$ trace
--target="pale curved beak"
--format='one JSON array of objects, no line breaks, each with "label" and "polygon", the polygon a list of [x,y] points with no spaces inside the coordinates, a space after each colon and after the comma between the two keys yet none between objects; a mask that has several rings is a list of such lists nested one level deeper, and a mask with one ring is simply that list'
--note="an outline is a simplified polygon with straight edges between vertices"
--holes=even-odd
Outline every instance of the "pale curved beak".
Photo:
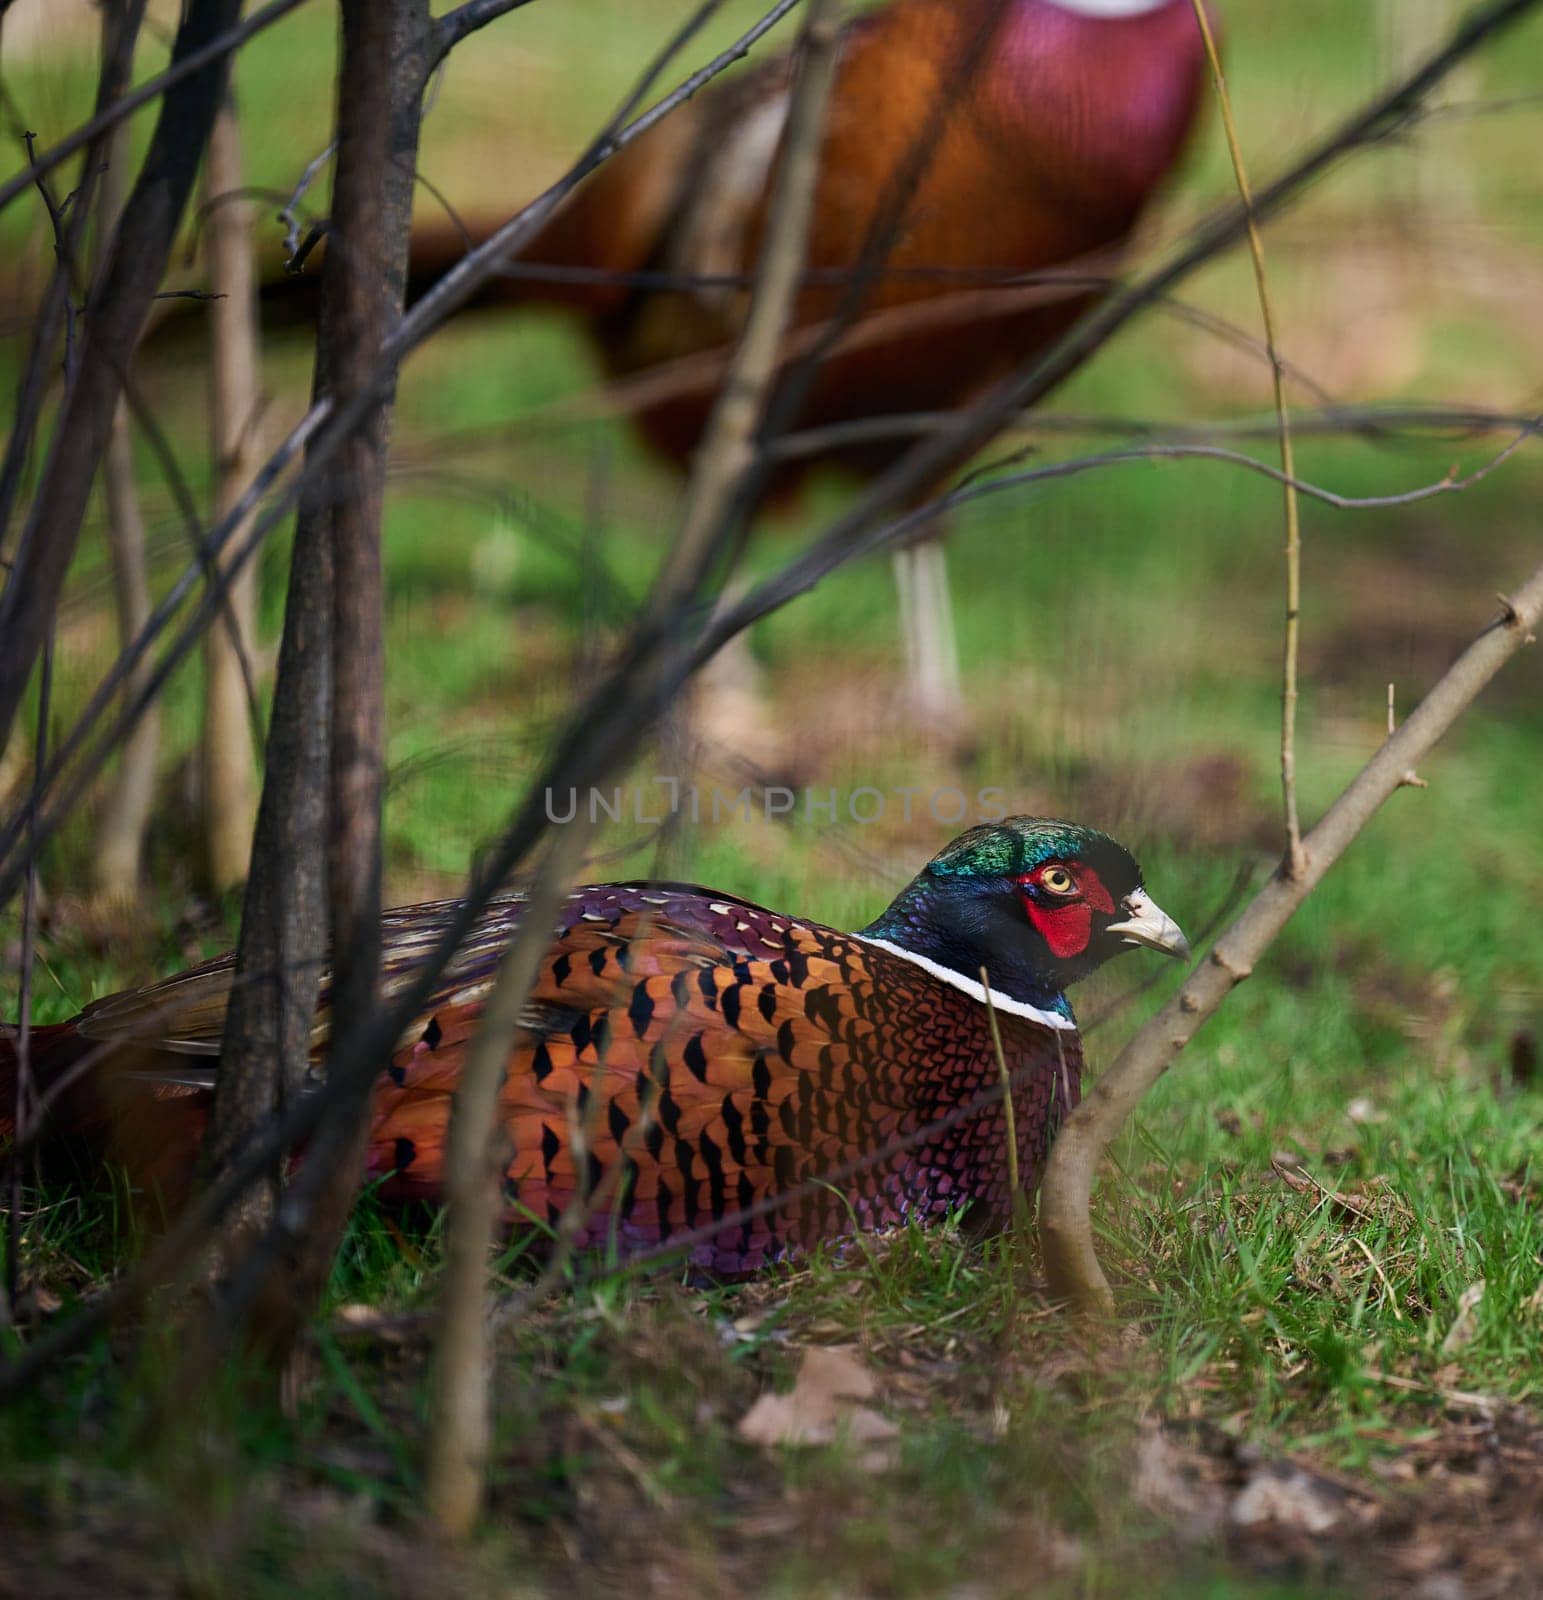
[{"label": "pale curved beak", "polygon": [[1105,932],[1122,937],[1127,943],[1147,948],[1181,959],[1188,959],[1191,947],[1177,923],[1141,890],[1137,890],[1122,901],[1122,910],[1129,914],[1126,919],[1109,925]]}]

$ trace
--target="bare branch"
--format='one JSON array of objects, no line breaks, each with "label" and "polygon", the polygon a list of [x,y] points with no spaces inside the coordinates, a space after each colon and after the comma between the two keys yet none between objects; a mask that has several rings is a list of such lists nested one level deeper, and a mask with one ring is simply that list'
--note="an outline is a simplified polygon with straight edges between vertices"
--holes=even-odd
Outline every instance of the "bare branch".
[{"label": "bare branch", "polygon": [[[9,1165],[5,1279],[0,1291],[0,1327],[16,1316],[21,1264],[22,1228],[21,1188],[23,1165],[20,1150],[29,1137],[33,1119],[38,1113],[31,1063],[32,989],[37,936],[38,858],[35,842],[29,857],[23,910],[19,984],[19,1010],[15,1050],[16,1069],[11,1112],[15,1142],[18,1148]],[[51,630],[45,645],[39,691],[39,707],[29,816],[37,817],[37,785],[45,764],[52,684],[53,635]]]},{"label": "bare branch", "polygon": [[[1288,481],[1279,469],[1238,452],[1215,446],[1157,444],[1078,458],[968,483],[862,534],[859,550],[832,549],[824,538],[716,617],[701,643],[698,660],[705,660],[739,632],[815,586],[852,560],[903,541],[946,511],[1020,487],[1070,477],[1118,464],[1167,459],[1215,460],[1238,466],[1279,483]],[[1344,496],[1300,478],[1288,480],[1296,491],[1343,510],[1391,509],[1466,490],[1495,471],[1515,454],[1525,440],[1543,430],[1543,418],[1529,423],[1502,451],[1465,478],[1447,476],[1435,483],[1399,493],[1369,497]]]},{"label": "bare branch", "polygon": [[502,1202],[501,1176],[505,1163],[497,1121],[497,1103],[528,996],[536,980],[562,901],[579,869],[592,826],[583,820],[559,830],[530,891],[518,928],[502,958],[456,1088],[448,1136],[445,1175],[445,1260],[441,1277],[425,1471],[425,1502],[429,1515],[451,1538],[466,1538],[480,1512],[491,1432],[487,1306],[489,1246]]},{"label": "bare branch", "polygon": [[303,263],[300,257],[301,239],[299,218],[297,214],[300,203],[322,169],[335,155],[337,147],[336,140],[332,140],[308,163],[278,214],[278,220],[285,225],[284,246],[286,271],[298,272]]},{"label": "bare branch", "polygon": [[[226,512],[243,491],[259,459],[261,417],[264,407],[254,259],[254,208],[248,203],[217,205],[216,200],[241,188],[243,172],[239,107],[233,77],[211,131],[205,170],[209,280],[217,293],[209,312],[209,418],[216,518]],[[243,881],[248,871],[256,807],[253,743],[262,733],[251,654],[256,635],[257,571],[249,564],[230,584],[222,625],[211,629],[204,641],[204,694],[200,744],[203,865],[207,883],[219,895]]]},{"label": "bare branch", "polygon": [[[378,382],[377,362],[405,295],[407,238],[430,26],[426,0],[345,0],[334,195],[335,247],[325,261],[315,392],[342,408],[364,398],[359,425],[341,438],[335,469],[308,482],[297,529],[268,756],[218,1085],[207,1143],[212,1184],[217,1189],[280,1109],[299,1096],[308,1072],[313,1014],[330,931],[332,956],[333,1053],[378,1007],[380,936],[380,807],[383,729],[383,667],[379,542],[392,391]],[[318,1124],[307,1167],[277,1210],[277,1165],[245,1201],[243,1221],[266,1228],[220,1299],[218,1337],[235,1331],[258,1296],[264,1297],[264,1336],[284,1354],[325,1277],[353,1193],[367,1084],[351,1080]],[[279,1264],[288,1268],[282,1283],[271,1282]]]},{"label": "bare branch", "polygon": [[[562,894],[577,871],[590,830],[588,824],[560,829],[504,957],[456,1095],[450,1128],[449,1217],[426,1492],[431,1515],[452,1538],[467,1537],[479,1513],[491,1426],[486,1316],[487,1258],[500,1200],[493,1157],[498,1093]],[[697,455],[677,535],[639,620],[639,633],[667,635],[697,600],[717,558],[738,542],[736,508],[742,484],[756,468],[755,438],[777,370],[778,353],[791,313],[806,248],[825,110],[834,77],[840,30],[837,0],[810,0],[801,42],[802,53],[756,286],[739,347]]]},{"label": "bare branch", "polygon": [[[112,899],[127,900],[140,885],[146,833],[150,822],[160,741],[157,711],[152,707],[123,742],[116,777],[98,829],[92,874],[99,892]],[[151,605],[145,567],[145,533],[134,473],[133,449],[127,414],[121,403],[109,437],[103,464],[103,481],[119,638],[125,646],[135,638],[149,616]],[[148,678],[148,662],[141,662],[140,668],[125,681],[125,695],[132,697],[142,691]]]},{"label": "bare branch", "polygon": [[[336,345],[329,355],[328,385],[341,401],[374,388],[375,405],[340,450],[333,478],[340,484],[331,509],[331,732],[329,753],[327,858],[333,1014],[340,1019],[366,1018],[379,1006],[384,755],[384,598],[381,556],[385,480],[394,392],[375,383],[374,365],[404,307],[413,187],[433,32],[427,0],[343,0],[344,68],[338,122],[337,184],[332,209],[334,239],[346,239],[350,253],[328,250],[336,285]],[[307,1263],[301,1311],[308,1312],[327,1275],[355,1192],[368,1124],[368,1090],[344,1100],[317,1132],[318,1166],[337,1163],[302,1226]]]},{"label": "bare branch", "polygon": [[[1308,413],[1296,412],[1293,425],[1296,435],[1336,436],[1356,433],[1377,444],[1390,445],[1431,436],[1473,438],[1499,431],[1528,435],[1538,427],[1535,417],[1480,407],[1428,405],[1334,405]],[[1278,421],[1230,417],[1183,423],[1154,418],[1103,416],[1035,410],[1016,417],[1004,432],[1028,435],[1086,435],[1148,439],[1155,452],[1224,437],[1278,440]],[[897,413],[812,428],[783,436],[770,447],[776,459],[795,459],[850,445],[899,437],[924,437],[948,423],[951,412]]]},{"label": "bare branch", "polygon": [[528,4],[530,0],[464,0],[461,4],[437,19],[435,41],[432,61],[435,66],[446,57],[452,49],[468,36],[492,22]]},{"label": "bare branch", "polygon": [[[799,0],[781,0],[733,43],[644,114],[625,122],[673,51],[724,0],[708,0],[649,67],[637,87],[573,170],[438,283],[406,316],[384,350],[374,374],[375,388],[386,382],[404,356],[497,269],[499,252],[516,249],[582,177],[739,59]],[[269,458],[244,495],[217,524],[208,541],[208,554],[221,560],[238,527],[253,514],[303,452],[308,476],[320,472],[374,403],[374,388],[340,409],[329,395],[316,395],[309,410]],[[209,608],[221,605],[228,580],[239,571],[302,492],[304,476],[280,487],[228,560],[222,581],[207,592],[155,671],[148,692],[135,698],[108,729],[67,789],[67,796],[39,826],[44,838],[74,803],[117,743],[208,624]],[[51,763],[50,786],[79,751],[127,673],[161,633],[189,593],[196,575],[191,571],[173,585],[130,650],[126,650],[91,698]],[[0,869],[0,904],[16,890],[15,870],[8,864]],[[18,842],[14,826],[0,836],[0,862],[6,861]]]},{"label": "bare branch", "polygon": [[[5,535],[37,432],[46,389],[46,375],[63,321],[73,321],[74,309],[71,299],[73,266],[81,257],[93,186],[101,171],[108,146],[104,134],[88,141],[80,199],[73,223],[66,226],[60,209],[53,201],[44,171],[38,170],[33,178],[52,222],[56,261],[45,294],[31,322],[31,344],[21,378],[0,475],[0,541]],[[134,43],[143,18],[146,0],[136,0],[120,22],[112,49],[104,52],[97,90],[97,109],[110,112],[126,90],[131,77]],[[33,134],[23,133],[31,164]]]},{"label": "bare branch", "polygon": [[[134,422],[155,459],[162,480],[180,519],[198,571],[207,586],[214,583],[217,563],[191,487],[166,430],[132,371],[124,374],[124,401]],[[241,601],[234,582],[216,586],[215,613],[223,641],[234,653],[253,738],[260,737],[262,722],[256,672],[247,644],[253,628],[242,620]],[[153,613],[147,616],[145,626],[151,625]]]},{"label": "bare branch", "polygon": [[1092,1184],[1098,1165],[1112,1140],[1145,1095],[1237,984],[1249,976],[1288,920],[1390,796],[1396,792],[1506,662],[1532,639],[1543,613],[1543,569],[1538,568],[1514,597],[1503,598],[1504,614],[1481,633],[1306,836],[1304,871],[1296,880],[1278,870],[1197,967],[1176,995],[1140,1029],[1062,1129],[1053,1148],[1041,1192],[1040,1231],[1047,1274],[1054,1294],[1088,1313],[1113,1310],[1112,1291],[1097,1261],[1089,1215]]},{"label": "bare branch", "polygon": [[670,59],[725,1],[705,0],[650,64],[623,104],[569,171],[444,275],[411,309],[393,344],[398,357],[419,343],[466,300],[535,234],[555,209],[595,168],[690,99],[711,80],[745,57],[758,41],[799,4],[801,0],[779,0],[743,34],[640,116],[633,113]]},{"label": "bare branch", "polygon": [[34,160],[16,176],[0,185],[0,209],[4,208],[34,183],[82,148],[145,105],[183,84],[186,79],[230,53],[302,4],[305,0],[271,0],[270,4],[239,25],[231,27],[173,61],[167,69],[114,101]]},{"label": "bare branch", "polygon": [[[217,53],[211,64],[168,90],[149,150],[88,307],[84,341],[74,382],[69,387],[37,492],[0,604],[0,746],[6,742],[54,611],[75,546],[89,493],[122,391],[122,378],[162,277],[224,84],[226,60]],[[179,61],[198,54],[238,18],[240,0],[189,0],[174,51]]]},{"label": "bare branch", "polygon": [[[159,718],[152,708],[124,742],[115,779],[98,828],[92,871],[97,889],[110,899],[127,900],[139,887],[153,801],[160,742]],[[129,645],[150,615],[144,524],[135,475],[127,404],[121,400],[115,412],[101,469],[120,647]],[[101,176],[95,251],[99,269],[127,198],[130,164],[128,126],[120,121],[105,138],[105,167]],[[102,46],[104,78],[110,73],[108,62],[120,50],[131,51],[143,8],[110,2],[102,6]],[[144,686],[144,667],[126,682],[125,693],[132,696]],[[60,264],[73,279],[75,262],[65,257]]]}]

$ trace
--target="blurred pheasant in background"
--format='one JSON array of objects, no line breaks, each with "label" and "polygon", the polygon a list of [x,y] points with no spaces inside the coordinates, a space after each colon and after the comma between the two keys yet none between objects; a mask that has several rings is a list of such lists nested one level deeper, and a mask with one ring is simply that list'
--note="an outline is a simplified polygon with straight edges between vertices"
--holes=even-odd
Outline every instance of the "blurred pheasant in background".
[{"label": "blurred pheasant in background", "polygon": [[[808,281],[796,301],[794,354],[835,321],[849,328],[821,362],[790,426],[803,431],[964,406],[994,381],[1053,343],[1100,294],[1136,222],[1181,155],[1201,102],[1205,63],[1191,0],[893,0],[850,23],[828,112],[807,253]],[[608,162],[571,198],[484,298],[543,299],[578,311],[611,377],[641,380],[625,403],[649,444],[683,470],[689,466],[715,399],[726,352],[741,327],[766,225],[769,197],[789,102],[793,63],[785,57],[722,83],[677,110]],[[959,678],[942,545],[929,538],[896,555],[911,708],[933,722],[958,714]],[[833,464],[869,476],[897,461],[913,438],[869,432],[780,463],[766,490],[785,496],[812,466]],[[416,229],[411,273],[419,293],[494,228],[489,222]],[[943,487],[937,480],[915,498],[920,505]]]},{"label": "blurred pheasant in background", "polygon": [[[504,1189],[509,1224],[553,1225],[574,1205],[578,1241],[634,1255],[677,1239],[697,1266],[740,1273],[826,1238],[969,1206],[984,1228],[1010,1215],[1009,1163],[990,1013],[994,1011],[1013,1094],[1020,1182],[1036,1185],[1054,1128],[1078,1099],[1082,1054],[1066,988],[1127,947],[1188,954],[1180,929],[1147,897],[1137,862],[1111,837],[1063,822],[1015,818],[969,830],[937,855],[874,923],[851,935],[696,886],[628,882],[580,889],[569,897],[539,975],[499,1098],[507,1148]],[[50,1127],[123,1168],[141,1197],[175,1208],[187,1193],[213,1089],[234,961],[227,956],[157,985],[96,1001],[72,1021],[32,1032],[37,1089],[56,1098]],[[412,1020],[375,1088],[367,1170],[386,1197],[438,1199],[451,1101],[502,950],[520,920],[520,898],[494,901],[421,1014]],[[440,902],[388,912],[384,929],[388,987],[399,987],[440,934],[454,906]],[[10,1114],[16,1069],[14,1033],[0,1033],[0,1118]],[[312,1044],[318,1075],[331,1025],[325,983]]]}]

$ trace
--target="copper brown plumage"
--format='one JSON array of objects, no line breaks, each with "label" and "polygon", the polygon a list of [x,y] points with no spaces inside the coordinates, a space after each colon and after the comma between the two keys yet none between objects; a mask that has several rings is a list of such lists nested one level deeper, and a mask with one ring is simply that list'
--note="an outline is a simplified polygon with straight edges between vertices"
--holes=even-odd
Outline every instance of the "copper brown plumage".
[{"label": "copper brown plumage", "polygon": [[[1036,1183],[1054,1126],[1076,1102],[1082,1056],[1061,986],[1131,941],[1178,949],[1177,931],[1146,902],[1136,866],[1113,840],[1065,825],[1016,819],[969,834],[942,853],[863,934],[848,934],[690,885],[637,883],[593,886],[568,898],[533,992],[498,1101],[508,1147],[503,1184],[510,1224],[556,1225],[568,1212],[575,1239],[633,1255],[687,1235],[690,1260],[715,1272],[741,1272],[830,1236],[969,1206],[988,1227],[1010,1211],[1000,1076],[979,969],[986,966],[1013,1094],[1019,1165],[1026,1185]],[[141,1187],[176,1205],[189,1178],[214,1078],[232,967],[228,957],[149,988],[92,1004],[75,1021],[37,1034],[40,1075],[47,1082],[93,1051],[101,1056],[67,1095],[61,1122],[98,1138]],[[518,897],[495,900],[398,1045],[375,1090],[366,1174],[387,1198],[438,1198],[452,1097],[498,957],[522,914]],[[388,990],[401,984],[444,928],[449,902],[389,912],[383,927]],[[325,989],[314,1032],[318,1063],[331,1023]],[[1075,876],[1080,900],[1040,882],[1055,871]]]},{"label": "copper brown plumage", "polygon": [[[1103,291],[1143,210],[1181,155],[1202,101],[1205,59],[1191,0],[892,0],[849,25],[828,104],[789,355],[819,354],[783,422],[789,430],[822,432],[819,450],[781,456],[763,484],[770,495],[787,494],[812,466],[835,464],[869,476],[894,464],[914,442],[906,427],[871,426],[886,418],[962,407],[1054,343]],[[793,66],[779,60],[698,98],[607,163],[525,249],[509,289],[576,305],[610,375],[636,381],[626,407],[651,446],[683,469],[691,462],[712,411],[764,240],[773,175],[788,109]],[[942,544],[926,538],[896,553],[910,705],[923,722],[943,729],[964,715]],[[970,451],[943,461],[910,500],[928,502]]]},{"label": "copper brown plumage", "polygon": [[[850,25],[829,104],[807,249],[808,282],[796,301],[795,322],[806,330],[848,312],[859,324],[824,357],[795,421],[802,428],[959,405],[1056,338],[1096,296],[1146,204],[1180,157],[1201,102],[1205,63],[1190,0],[1159,0],[1132,15],[1100,16],[1082,0],[893,0]],[[634,410],[641,431],[662,454],[683,466],[691,460],[716,393],[720,364],[667,366],[726,349],[737,334],[765,230],[772,174],[788,105],[792,63],[779,59],[697,98],[608,162],[527,246],[503,292],[576,306],[608,370],[617,377],[659,371]],[[824,449],[817,458],[872,473],[894,461],[911,443],[905,435]],[[777,484],[786,489],[811,463],[782,465]],[[874,280],[848,305],[853,275],[872,268]],[[1025,287],[1021,280],[1059,272],[1062,283]],[[417,251],[420,272],[434,252],[426,234]]]},{"label": "copper brown plumage", "polygon": [[[887,420],[961,407],[1048,348],[1105,289],[1142,214],[1180,158],[1204,100],[1205,60],[1191,0],[889,0],[849,24],[828,103],[808,232],[805,281],[795,300],[787,358],[819,351],[786,429],[819,436],[819,447],[778,455],[761,486],[770,497],[787,497],[810,469],[833,465],[871,476],[894,464],[916,441],[908,424]],[[603,164],[485,289],[481,300],[548,301],[576,312],[616,390],[612,395],[656,452],[684,471],[693,459],[719,391],[761,253],[794,69],[785,57],[712,85]],[[932,723],[960,715],[957,660],[940,546],[924,543],[896,555],[913,707]],[[412,237],[412,290],[420,293],[505,219],[484,206],[452,224],[423,220]],[[953,458],[911,496],[913,506],[931,500],[963,459]]]}]

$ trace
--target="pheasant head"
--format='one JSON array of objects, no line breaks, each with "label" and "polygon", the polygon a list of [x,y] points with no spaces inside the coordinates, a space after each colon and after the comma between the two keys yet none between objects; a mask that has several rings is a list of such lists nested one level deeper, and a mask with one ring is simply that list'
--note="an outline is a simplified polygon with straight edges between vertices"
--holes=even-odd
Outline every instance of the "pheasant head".
[{"label": "pheasant head", "polygon": [[1190,949],[1177,924],[1146,893],[1140,866],[1120,843],[1097,830],[1047,818],[1014,817],[968,830],[941,851],[862,934],[950,979],[956,986],[978,990],[983,966],[995,996],[1070,1018],[1066,989],[1124,950],[1140,946],[1183,959]]}]

